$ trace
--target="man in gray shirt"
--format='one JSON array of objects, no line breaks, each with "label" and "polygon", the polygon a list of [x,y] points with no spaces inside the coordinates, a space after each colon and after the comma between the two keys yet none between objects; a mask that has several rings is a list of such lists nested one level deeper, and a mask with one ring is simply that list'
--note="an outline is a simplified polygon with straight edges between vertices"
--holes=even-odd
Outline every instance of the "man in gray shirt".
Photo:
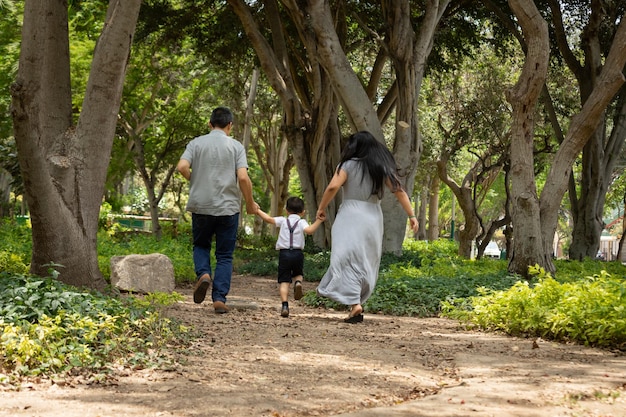
[{"label": "man in gray shirt", "polygon": [[[248,166],[245,150],[241,143],[229,136],[233,126],[233,114],[228,108],[218,107],[212,112],[210,120],[211,133],[194,138],[187,146],[176,168],[190,183],[189,198],[186,209],[192,213],[193,259],[197,280],[194,290],[194,302],[199,304],[203,302],[212,283],[212,298],[215,312],[221,314],[227,312],[226,297],[230,289],[232,274],[232,262],[238,229],[241,194],[246,202],[246,210],[248,214],[255,214],[259,208],[252,195],[252,184],[247,171]],[[216,262],[214,274],[212,274],[210,253],[215,235],[215,254]]]}]

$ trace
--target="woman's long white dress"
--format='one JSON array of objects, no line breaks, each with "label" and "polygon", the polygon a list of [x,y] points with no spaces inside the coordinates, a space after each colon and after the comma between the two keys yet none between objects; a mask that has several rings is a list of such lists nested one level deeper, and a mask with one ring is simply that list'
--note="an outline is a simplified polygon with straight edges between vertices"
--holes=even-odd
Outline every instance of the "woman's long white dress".
[{"label": "woman's long white dress", "polygon": [[362,171],[360,162],[356,160],[350,160],[345,162],[341,168],[347,173],[347,179],[342,188],[343,199],[332,227],[330,266],[320,282],[317,289],[318,294],[345,305],[363,304],[371,296],[377,281],[382,250],[383,226],[383,218],[379,196],[371,194],[372,182],[368,174]]}]

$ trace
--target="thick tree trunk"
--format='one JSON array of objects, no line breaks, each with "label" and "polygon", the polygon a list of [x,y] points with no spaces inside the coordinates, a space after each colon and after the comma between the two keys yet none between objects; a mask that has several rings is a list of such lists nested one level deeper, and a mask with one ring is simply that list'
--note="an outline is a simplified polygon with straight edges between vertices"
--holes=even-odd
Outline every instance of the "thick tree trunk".
[{"label": "thick tree trunk", "polygon": [[623,69],[626,64],[626,19],[621,19],[610,50],[603,67],[595,82],[593,90],[585,102],[581,111],[572,118],[568,132],[553,161],[543,190],[541,194],[541,225],[544,243],[549,241],[551,253],[551,242],[557,227],[559,206],[568,186],[573,163],[589,139],[602,123],[605,110],[624,83],[625,79]]},{"label": "thick tree trunk", "polygon": [[12,111],[17,149],[25,187],[25,196],[30,210],[33,236],[31,272],[38,275],[47,275],[50,263],[58,264],[61,281],[78,286],[103,289],[105,281],[98,267],[97,246],[98,214],[103,195],[110,152],[114,136],[124,77],[134,30],[140,7],[140,0],[110,1],[104,28],[94,52],[94,58],[80,117],[76,126],[72,125],[68,29],[68,6],[66,1],[43,2],[35,0],[26,0],[22,44],[18,74],[12,89]]},{"label": "thick tree trunk", "polygon": [[[411,197],[413,190],[415,173],[422,150],[422,142],[419,130],[418,101],[427,60],[432,49],[434,34],[440,20],[450,0],[431,0],[426,3],[425,15],[418,34],[414,33],[410,1],[406,0],[384,0],[381,2],[383,15],[387,23],[389,52],[395,69],[397,98],[396,103],[396,125],[393,152],[405,190]],[[390,196],[382,203],[386,217],[383,250],[389,252],[400,253],[406,230],[406,215],[398,203]]]},{"label": "thick tree trunk", "polygon": [[534,147],[534,116],[538,98],[547,77],[548,60],[550,51],[547,24],[540,15],[533,1],[529,0],[510,0],[509,4],[515,13],[522,28],[527,47],[526,60],[520,77],[515,87],[508,92],[507,97],[513,108],[511,147],[511,202],[513,230],[513,252],[509,262],[509,271],[527,277],[529,265],[538,264],[550,272],[554,272],[554,266],[542,238],[540,207],[535,183],[533,151]]},{"label": "thick tree trunk", "polygon": [[574,226],[569,254],[570,259],[576,259],[581,260],[587,257],[594,258],[600,245],[600,237],[605,225],[603,221],[604,206],[607,192],[613,179],[613,172],[620,157],[626,135],[626,99],[623,95],[615,116],[610,136],[606,138],[606,115],[603,115],[601,123],[583,149],[582,168],[582,179],[580,183],[580,196],[574,199],[575,207]]},{"label": "thick tree trunk", "polygon": [[[603,228],[602,220],[606,193],[610,184],[615,165],[624,143],[624,128],[626,117],[623,97],[620,103],[616,103],[613,122],[608,122],[607,113],[603,113],[595,130],[582,149],[582,174],[578,191],[575,186],[570,186],[569,195],[574,222],[572,241],[569,253],[570,259],[582,260],[586,257],[595,257]],[[560,4],[557,0],[549,0],[552,18],[557,45],[565,63],[577,78],[582,105],[584,105],[594,90],[608,60],[603,59],[604,52],[601,37],[611,38],[611,30],[616,29],[613,25],[619,24],[623,26],[624,17],[615,19],[610,9],[616,5],[605,5],[599,1],[591,1],[589,16],[581,36],[578,50],[583,51],[583,63],[579,62],[579,56],[571,50]],[[612,48],[619,45],[619,34],[613,38]],[[611,132],[607,138],[607,131]]]}]

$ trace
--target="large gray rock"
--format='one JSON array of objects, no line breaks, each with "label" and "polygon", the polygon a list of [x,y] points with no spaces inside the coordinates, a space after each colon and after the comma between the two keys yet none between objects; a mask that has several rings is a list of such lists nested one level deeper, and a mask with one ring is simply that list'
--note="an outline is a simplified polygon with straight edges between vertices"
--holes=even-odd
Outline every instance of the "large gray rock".
[{"label": "large gray rock", "polygon": [[121,290],[142,293],[165,292],[171,292],[175,289],[174,269],[171,261],[166,255],[155,253],[154,254],[140,255],[115,256],[111,258],[111,284]]}]

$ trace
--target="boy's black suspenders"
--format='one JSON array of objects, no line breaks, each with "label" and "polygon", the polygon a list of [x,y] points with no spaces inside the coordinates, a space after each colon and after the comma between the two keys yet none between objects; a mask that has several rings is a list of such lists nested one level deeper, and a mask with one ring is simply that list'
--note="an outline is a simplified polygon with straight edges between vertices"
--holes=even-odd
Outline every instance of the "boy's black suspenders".
[{"label": "boy's black suspenders", "polygon": [[301,219],[299,219],[295,222],[293,226],[291,226],[288,217],[286,220],[287,224],[290,234],[290,243],[289,248],[290,250],[293,249],[293,233],[298,223]]}]

